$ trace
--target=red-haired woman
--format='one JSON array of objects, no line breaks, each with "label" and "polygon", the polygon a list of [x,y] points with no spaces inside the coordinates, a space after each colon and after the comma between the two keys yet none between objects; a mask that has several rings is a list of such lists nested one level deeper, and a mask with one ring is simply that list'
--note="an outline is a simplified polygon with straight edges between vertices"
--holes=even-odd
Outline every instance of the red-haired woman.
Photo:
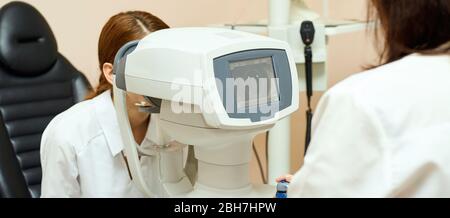
[{"label": "red-haired woman", "polygon": [[[132,11],[114,15],[104,26],[99,39],[98,52],[101,74],[98,87],[88,98],[88,100],[78,104],[59,115],[49,124],[43,135],[41,145],[41,161],[43,173],[42,184],[42,197],[143,197],[142,193],[133,185],[126,158],[123,154],[123,146],[113,104],[111,91],[112,87],[113,64],[115,56],[119,49],[128,42],[141,39],[151,33],[163,29],[170,28],[163,21],[149,13],[137,11]],[[135,104],[145,100],[142,96],[127,93],[128,114],[135,140],[142,146],[148,146],[151,142],[146,137],[150,121],[150,115],[139,111]],[[151,165],[152,158],[143,158],[140,162],[144,165]]]}]

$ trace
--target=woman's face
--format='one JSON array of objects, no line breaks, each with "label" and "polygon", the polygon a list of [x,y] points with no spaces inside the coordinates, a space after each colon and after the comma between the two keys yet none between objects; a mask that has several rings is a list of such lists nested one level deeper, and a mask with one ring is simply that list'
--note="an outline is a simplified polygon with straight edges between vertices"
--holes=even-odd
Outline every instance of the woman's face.
[{"label": "woman's face", "polygon": [[134,105],[143,103],[148,104],[147,100],[144,97],[144,96],[128,92],[127,93],[127,104],[130,104],[134,106]]},{"label": "woman's face", "polygon": [[136,124],[144,123],[148,120],[149,114],[150,113],[142,112],[139,109],[140,105],[147,105],[149,104],[146,100],[142,95],[135,94],[133,93],[127,92],[126,98],[127,104],[127,108],[130,119],[132,119],[135,123]]},{"label": "woman's face", "polygon": [[[139,107],[136,105],[148,105],[149,103],[145,98],[144,96],[128,92],[127,93],[127,108],[132,119],[144,120],[148,118],[149,114],[147,113],[141,112],[139,111]],[[112,85],[113,85],[113,65],[110,63],[105,63],[103,66],[103,73],[108,82]]]}]

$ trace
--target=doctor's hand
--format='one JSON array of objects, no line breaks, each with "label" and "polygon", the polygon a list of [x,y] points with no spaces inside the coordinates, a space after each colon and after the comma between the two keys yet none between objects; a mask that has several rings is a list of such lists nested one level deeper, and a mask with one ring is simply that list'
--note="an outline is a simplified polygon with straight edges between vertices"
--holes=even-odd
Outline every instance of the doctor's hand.
[{"label": "doctor's hand", "polygon": [[276,181],[276,183],[278,183],[282,181],[286,181],[290,183],[292,181],[293,175],[288,174],[277,178]]}]

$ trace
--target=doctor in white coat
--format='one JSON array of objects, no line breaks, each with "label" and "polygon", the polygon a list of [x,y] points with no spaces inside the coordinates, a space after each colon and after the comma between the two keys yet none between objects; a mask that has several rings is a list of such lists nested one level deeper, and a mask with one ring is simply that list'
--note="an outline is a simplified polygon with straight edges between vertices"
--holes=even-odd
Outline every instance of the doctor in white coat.
[{"label": "doctor in white coat", "polygon": [[353,76],[338,84],[327,92],[321,100],[314,117],[312,140],[303,166],[296,175],[280,177],[278,181],[285,179],[291,182],[288,193],[289,197],[450,197],[450,0],[371,0],[371,7],[379,19],[384,36],[385,48],[382,54],[383,65]]}]

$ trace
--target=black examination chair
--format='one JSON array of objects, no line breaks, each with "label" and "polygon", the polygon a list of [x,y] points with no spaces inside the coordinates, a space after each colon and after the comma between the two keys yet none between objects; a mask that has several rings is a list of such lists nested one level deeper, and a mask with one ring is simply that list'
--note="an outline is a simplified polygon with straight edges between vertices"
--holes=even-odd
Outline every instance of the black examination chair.
[{"label": "black examination chair", "polygon": [[90,86],[84,76],[78,71],[58,52],[55,38],[48,24],[42,15],[34,8],[26,3],[18,2],[11,2],[0,9],[0,197],[7,198],[19,197],[23,198],[40,196],[40,186],[42,173],[40,163],[40,142],[43,131],[51,120],[57,115],[83,99]]}]

